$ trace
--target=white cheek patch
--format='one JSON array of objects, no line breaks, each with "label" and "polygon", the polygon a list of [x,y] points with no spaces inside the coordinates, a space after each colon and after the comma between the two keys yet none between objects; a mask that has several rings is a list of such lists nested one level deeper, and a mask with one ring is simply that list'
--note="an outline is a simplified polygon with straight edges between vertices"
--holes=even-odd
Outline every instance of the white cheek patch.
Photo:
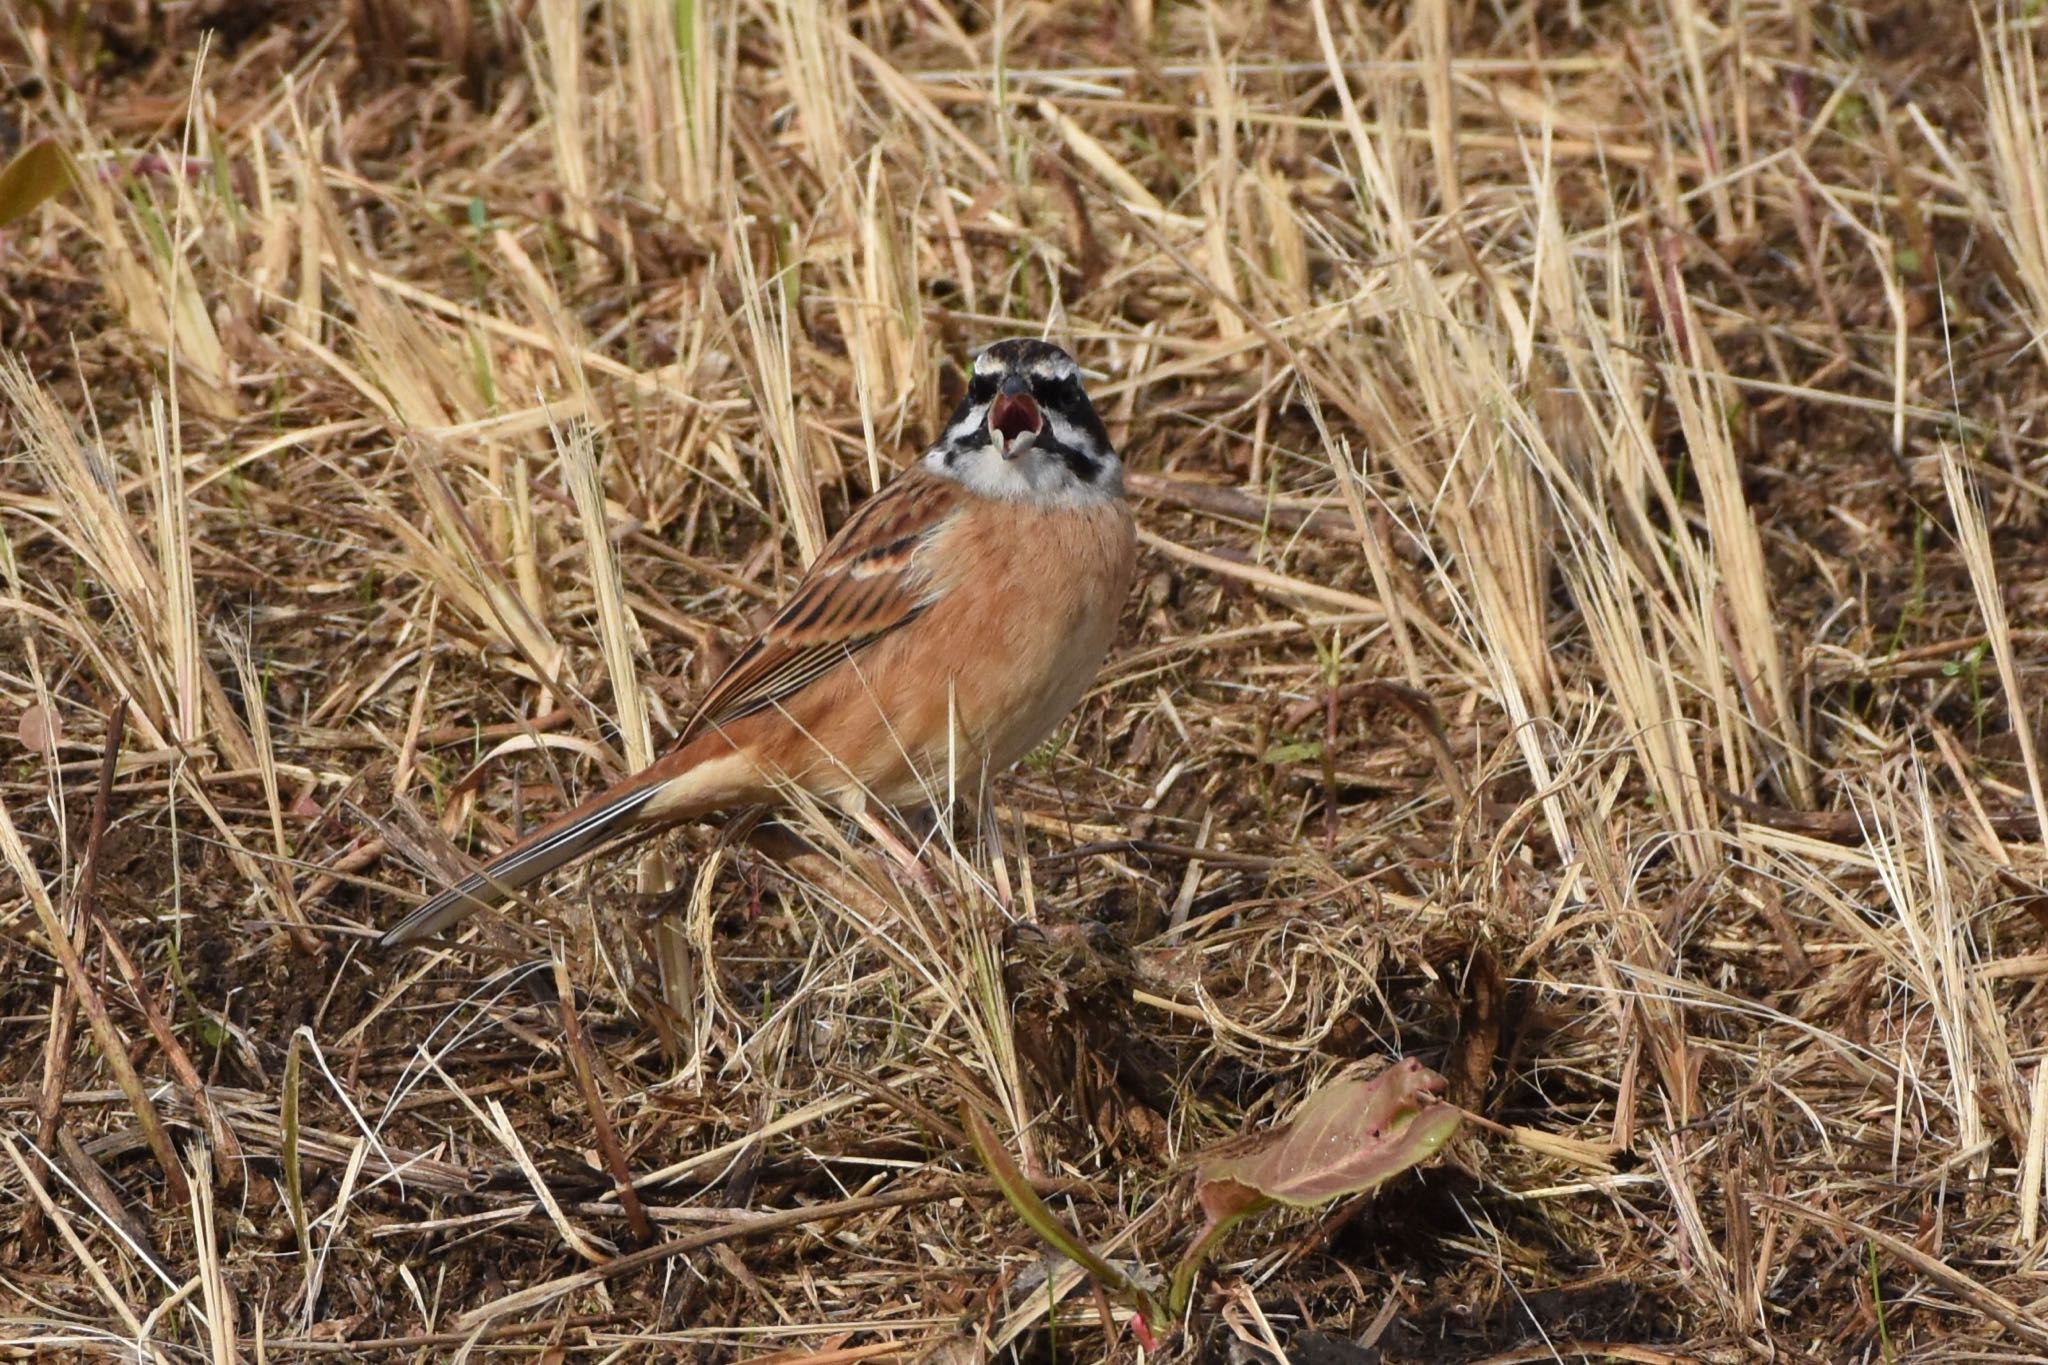
[{"label": "white cheek patch", "polygon": [[1047,424],[1056,443],[1071,450],[1091,451],[1096,442],[1067,419],[1064,413],[1054,409],[1046,412]]},{"label": "white cheek patch", "polygon": [[947,429],[944,440],[946,444],[955,444],[966,440],[987,424],[987,405],[981,405],[972,409],[964,416]]},{"label": "white cheek patch", "polygon": [[988,404],[976,406],[948,427],[925,455],[925,465],[934,471],[948,472],[956,461],[964,460],[978,453],[992,453],[993,443],[986,431]]}]

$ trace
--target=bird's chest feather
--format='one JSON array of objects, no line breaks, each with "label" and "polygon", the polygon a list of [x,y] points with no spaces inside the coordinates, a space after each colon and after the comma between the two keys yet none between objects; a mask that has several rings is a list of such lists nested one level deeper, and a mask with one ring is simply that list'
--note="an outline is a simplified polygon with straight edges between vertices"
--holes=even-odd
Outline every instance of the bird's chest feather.
[{"label": "bird's chest feather", "polygon": [[961,719],[971,731],[1039,731],[1024,742],[1033,743],[1074,703],[1096,673],[1111,641],[1134,570],[1134,532],[1129,511],[1120,501],[1084,507],[1041,508],[994,502],[973,506],[929,546],[931,574],[944,595],[933,608],[931,624],[950,637],[943,656],[953,662],[953,689]]}]

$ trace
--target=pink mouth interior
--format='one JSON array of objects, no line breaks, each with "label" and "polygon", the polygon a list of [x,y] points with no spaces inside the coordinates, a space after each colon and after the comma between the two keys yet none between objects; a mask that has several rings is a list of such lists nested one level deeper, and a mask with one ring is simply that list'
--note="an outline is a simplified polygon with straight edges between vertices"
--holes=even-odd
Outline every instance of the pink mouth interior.
[{"label": "pink mouth interior", "polygon": [[1005,448],[1026,434],[1035,434],[1042,430],[1043,421],[1038,405],[1029,395],[1004,395],[997,396],[991,407],[988,420],[990,429],[998,434]]}]

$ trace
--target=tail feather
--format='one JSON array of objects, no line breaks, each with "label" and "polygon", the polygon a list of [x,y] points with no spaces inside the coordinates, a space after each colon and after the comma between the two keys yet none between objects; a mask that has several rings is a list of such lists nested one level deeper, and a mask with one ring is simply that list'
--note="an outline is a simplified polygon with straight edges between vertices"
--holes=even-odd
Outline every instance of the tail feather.
[{"label": "tail feather", "polygon": [[434,896],[386,932],[377,942],[380,949],[399,947],[440,933],[477,908],[493,906],[559,867],[625,834],[637,824],[642,809],[667,784],[661,780],[598,796],[497,855],[464,879]]}]

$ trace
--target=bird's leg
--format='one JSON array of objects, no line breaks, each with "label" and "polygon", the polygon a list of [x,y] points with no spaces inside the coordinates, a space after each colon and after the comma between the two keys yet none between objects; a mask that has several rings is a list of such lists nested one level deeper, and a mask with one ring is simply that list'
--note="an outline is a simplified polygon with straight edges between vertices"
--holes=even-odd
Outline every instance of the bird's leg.
[{"label": "bird's leg", "polygon": [[[995,804],[993,784],[985,777],[980,787],[977,817],[977,833],[984,842],[993,874],[992,880],[997,904],[1006,916],[1011,912],[1013,897],[1010,869]],[[1024,855],[1020,844],[1019,857]]]},{"label": "bird's leg", "polygon": [[920,889],[929,892],[936,890],[936,881],[917,853],[902,842],[883,820],[877,817],[864,802],[852,812],[852,817],[857,825],[872,837],[887,854],[906,878],[916,883]]},{"label": "bird's leg", "polygon": [[[742,846],[756,852],[761,851],[758,837],[765,812],[759,807],[746,810],[725,826],[720,835],[721,844]],[[763,879],[759,863],[752,857],[740,856],[737,860],[748,895],[747,921],[751,923],[760,917],[763,907]]]},{"label": "bird's leg", "polygon": [[751,923],[759,919],[763,908],[763,897],[761,869],[757,863],[751,859],[744,859],[741,864],[743,877],[748,893],[747,921]]}]

